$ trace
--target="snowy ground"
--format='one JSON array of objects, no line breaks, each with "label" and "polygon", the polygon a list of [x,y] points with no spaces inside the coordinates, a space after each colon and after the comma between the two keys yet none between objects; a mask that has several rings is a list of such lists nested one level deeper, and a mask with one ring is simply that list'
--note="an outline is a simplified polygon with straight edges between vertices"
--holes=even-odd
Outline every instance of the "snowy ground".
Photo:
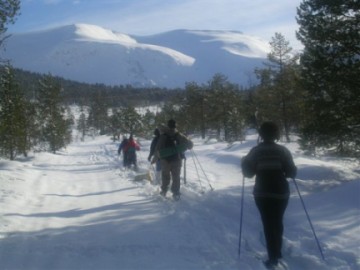
[{"label": "snowy ground", "polygon": [[[206,142],[196,139],[194,151],[202,169],[191,151],[187,155],[187,184],[182,186],[182,199],[176,202],[159,198],[159,187],[146,180],[133,182],[134,172],[122,170],[121,161],[117,155],[117,143],[112,143],[109,137],[99,137],[82,142],[75,142],[58,154],[39,153],[28,158],[12,161],[0,160],[0,269],[7,269],[164,269],[211,269],[264,269],[261,259],[266,257],[260,220],[252,198],[253,179],[246,179],[245,188],[243,233],[240,259],[238,255],[239,229],[242,177],[239,164],[241,159],[256,142],[256,136],[249,136],[245,142],[228,145],[224,143]],[[300,269],[360,269],[360,172],[359,161],[326,157],[314,158],[304,156],[294,143],[286,145],[292,152],[299,170],[297,181],[325,255],[326,261],[322,260],[310,227],[295,188],[291,183],[292,194],[285,218],[285,229],[283,255],[289,269],[295,270]],[[139,166],[143,172],[150,168],[147,159],[150,141],[141,141],[142,149],[139,153]]]}]

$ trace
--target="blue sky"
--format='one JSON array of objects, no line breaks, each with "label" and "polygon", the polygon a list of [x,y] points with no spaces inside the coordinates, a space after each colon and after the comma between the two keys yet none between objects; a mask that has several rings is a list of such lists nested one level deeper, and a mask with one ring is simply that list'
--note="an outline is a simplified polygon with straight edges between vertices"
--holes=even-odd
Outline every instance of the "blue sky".
[{"label": "blue sky", "polygon": [[278,32],[282,33],[294,49],[300,48],[301,44],[295,39],[295,32],[298,28],[295,17],[297,8],[303,0],[276,0],[272,1],[266,0],[21,0],[21,13],[15,24],[9,27],[9,33],[15,33],[46,29],[59,26],[77,23],[84,23],[93,24],[124,33],[140,35],[150,35],[176,29],[207,30],[233,30],[240,31],[246,34],[258,36],[268,41]]}]

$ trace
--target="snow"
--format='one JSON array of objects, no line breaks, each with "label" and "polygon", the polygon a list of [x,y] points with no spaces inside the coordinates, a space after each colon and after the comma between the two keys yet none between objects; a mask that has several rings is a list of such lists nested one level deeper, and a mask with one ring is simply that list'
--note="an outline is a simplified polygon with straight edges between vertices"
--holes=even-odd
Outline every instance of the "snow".
[{"label": "snow", "polygon": [[267,58],[267,54],[270,53],[270,45],[263,40],[259,38],[254,36],[246,35],[240,32],[228,31],[201,31],[188,31],[191,33],[197,35],[206,37],[207,39],[203,40],[203,42],[220,42],[224,43],[223,49],[233,54],[247,57],[260,58],[264,59]]},{"label": "snow", "polygon": [[[146,180],[133,182],[135,172],[123,170],[121,159],[117,155],[118,142],[113,142],[106,136],[88,138],[83,142],[75,140],[71,145],[56,154],[44,153],[31,154],[28,158],[19,158],[15,161],[0,160],[0,253],[1,269],[182,269],[264,269],[260,258],[266,258],[261,222],[252,197],[253,179],[246,179],[245,188],[241,252],[240,259],[238,254],[240,209],[242,180],[240,160],[256,143],[257,135],[248,135],[245,142],[237,142],[230,145],[212,140],[207,141],[194,137],[195,149],[187,153],[187,183],[181,186],[182,198],[177,202],[159,197],[159,187]],[[299,170],[297,182],[323,250],[326,260],[322,260],[304,211],[293,184],[289,206],[286,212],[283,254],[289,269],[349,269],[353,270],[360,269],[360,232],[359,228],[360,220],[360,177],[359,162],[355,160],[329,157],[308,157],[303,154],[296,143],[284,144],[291,150]],[[147,158],[150,142],[137,137],[141,145],[138,157],[140,171],[146,173],[150,167]]]},{"label": "snow", "polygon": [[110,85],[155,86],[171,88],[184,87],[187,82],[207,83],[216,73],[221,73],[228,77],[229,81],[243,86],[247,86],[256,80],[253,70],[262,66],[270,47],[264,40],[234,31],[209,31],[179,30],[148,36],[137,36],[121,33],[95,25],[79,23],[41,31],[11,35],[6,41],[6,49],[3,53],[2,58],[8,60],[15,67],[30,71],[57,76],[72,80],[94,84],[99,83]]},{"label": "snow", "polygon": [[83,24],[76,24],[75,26],[76,28],[75,33],[80,36],[86,38],[90,40],[98,40],[103,42],[107,42],[111,41],[121,43],[137,44],[136,40],[127,35],[119,33],[117,34],[112,31],[95,25]]},{"label": "snow", "polygon": [[140,44],[134,39],[127,35],[120,33],[115,33],[112,31],[95,25],[83,24],[76,24],[76,29],[75,33],[82,37],[77,40],[82,41],[97,41],[103,43],[116,43],[127,47],[128,48],[138,48],[152,51],[151,50],[159,52],[169,56],[174,59],[174,61],[180,65],[191,66],[195,61],[195,59],[191,57],[176,51],[169,48],[154,45],[144,44]]}]

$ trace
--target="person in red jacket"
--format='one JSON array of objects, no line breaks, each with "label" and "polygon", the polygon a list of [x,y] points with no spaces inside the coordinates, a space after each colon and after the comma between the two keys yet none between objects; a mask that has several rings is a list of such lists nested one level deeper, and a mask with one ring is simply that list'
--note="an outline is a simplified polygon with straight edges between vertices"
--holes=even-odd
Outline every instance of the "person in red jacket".
[{"label": "person in red jacket", "polygon": [[126,167],[130,168],[132,164],[133,166],[134,164],[134,169],[137,170],[137,158],[136,151],[138,151],[140,150],[140,146],[139,145],[134,139],[132,135],[131,135],[127,143],[124,147],[123,150],[125,154],[126,152]]},{"label": "person in red jacket", "polygon": [[283,226],[283,216],[288,204],[289,196],[289,185],[286,178],[295,178],[297,170],[290,152],[287,148],[276,143],[280,136],[279,130],[276,124],[272,122],[266,122],[261,125],[259,132],[262,142],[250,150],[250,152],[243,158],[241,164],[244,177],[252,177],[256,174],[255,184],[253,192],[255,202],[260,214],[263,225],[266,242],[268,257],[269,257],[265,264],[267,268],[271,269],[278,264],[278,260],[282,258],[281,250],[282,246]]}]

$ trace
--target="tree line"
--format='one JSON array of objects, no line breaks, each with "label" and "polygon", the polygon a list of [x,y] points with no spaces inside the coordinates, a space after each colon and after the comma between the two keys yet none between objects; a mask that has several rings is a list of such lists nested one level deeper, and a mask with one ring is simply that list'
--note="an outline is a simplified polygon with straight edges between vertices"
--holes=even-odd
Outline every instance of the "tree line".
[{"label": "tree line", "polygon": [[[89,85],[69,81],[49,75],[32,74],[5,66],[1,72],[0,97],[0,154],[13,159],[18,153],[25,154],[31,149],[56,151],[65,146],[71,141],[71,130],[75,124],[83,140],[87,134],[110,134],[116,141],[120,134],[135,134],[139,136],[150,137],[155,127],[171,118],[176,119],[181,129],[188,133],[196,133],[204,138],[211,136],[229,142],[244,140],[245,130],[251,127],[256,129],[263,121],[272,120],[280,126],[284,140],[289,141],[296,135],[303,149],[313,154],[326,150],[345,156],[360,156],[360,115],[358,111],[360,103],[360,31],[360,23],[359,4],[355,1],[337,1],[303,0],[297,10],[297,21],[300,27],[297,36],[304,46],[303,52],[294,52],[286,38],[280,33],[275,33],[270,43],[271,50],[263,66],[254,70],[259,83],[243,90],[237,85],[230,82],[226,76],[220,73],[214,75],[207,83],[201,84],[190,82],[186,83],[184,89],[145,88],[141,89],[128,86]],[[75,123],[70,112],[66,109],[69,104],[77,104],[81,109],[79,118]],[[139,108],[149,108],[141,112]]]}]

